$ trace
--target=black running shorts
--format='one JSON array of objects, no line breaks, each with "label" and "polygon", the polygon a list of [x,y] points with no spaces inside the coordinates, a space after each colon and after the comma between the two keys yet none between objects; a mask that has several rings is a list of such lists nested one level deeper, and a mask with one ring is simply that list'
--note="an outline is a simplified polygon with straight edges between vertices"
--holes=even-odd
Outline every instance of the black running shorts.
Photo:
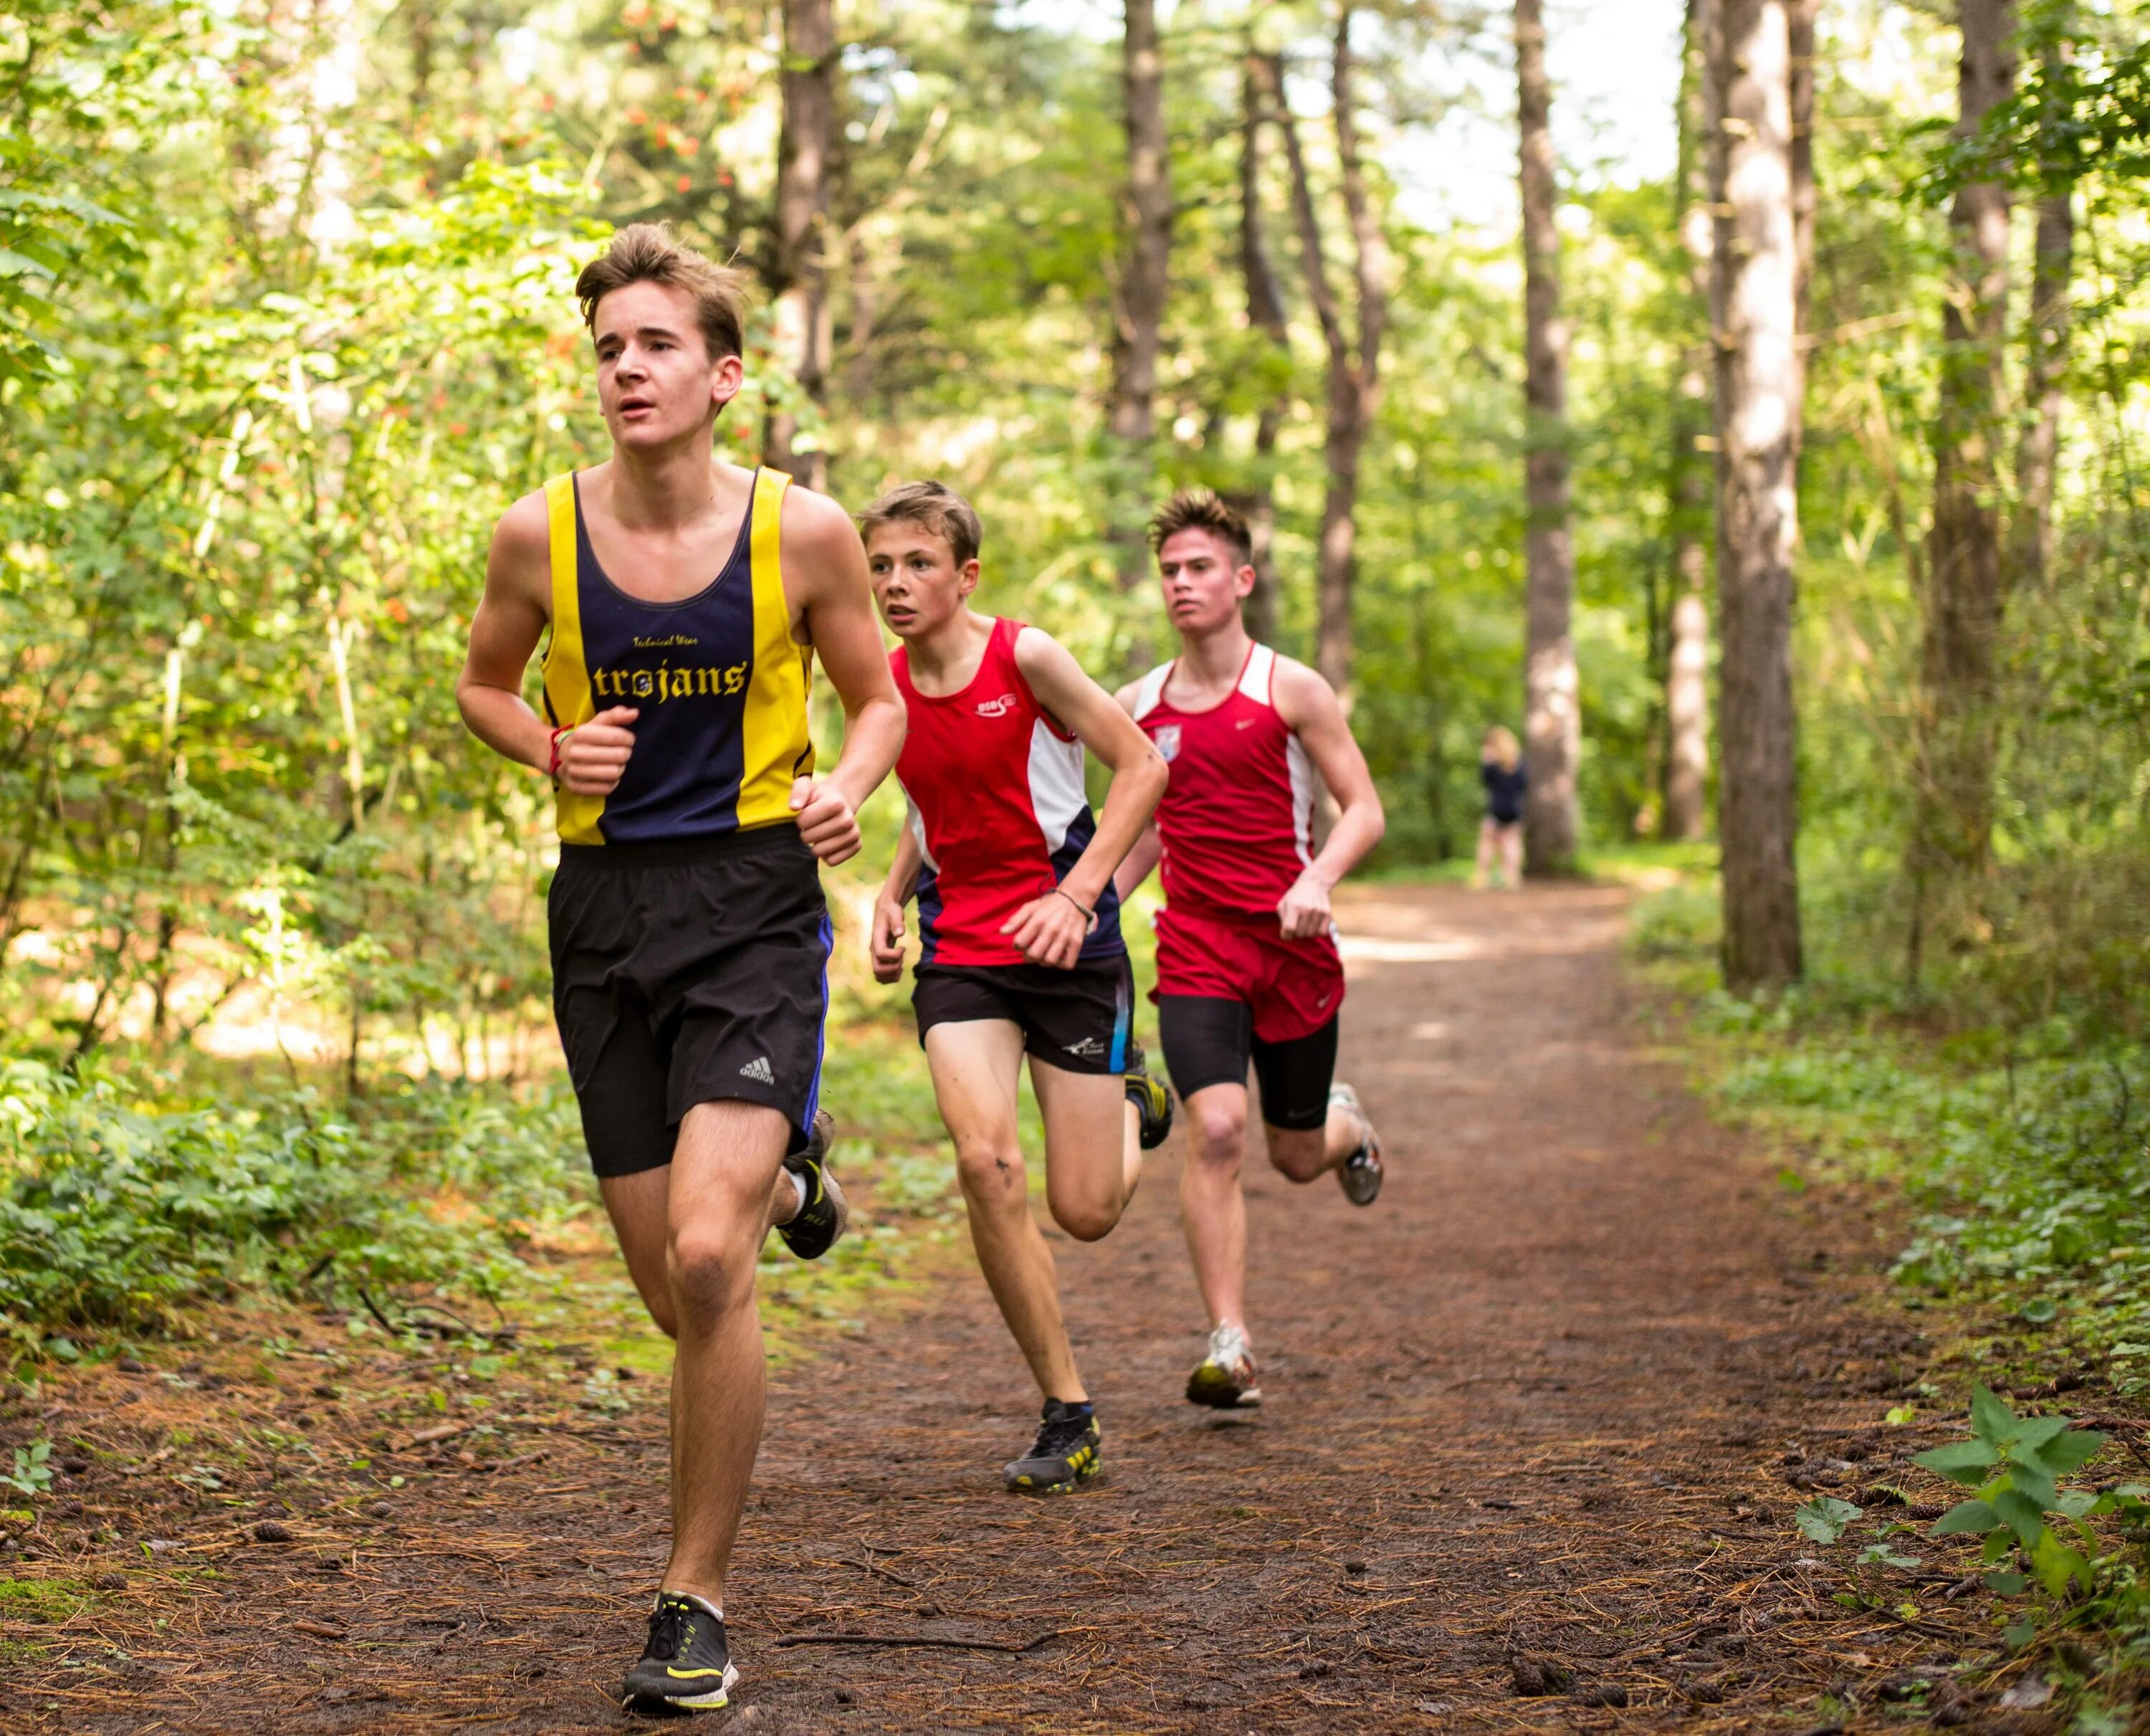
[{"label": "black running shorts", "polygon": [[1026,1051],[1034,1060],[1073,1073],[1118,1074],[1125,1071],[1131,1031],[1133,991],[1129,964],[1124,955],[1066,969],[1024,963],[991,966],[925,964],[915,969],[914,1008],[921,1038],[936,1024],[993,1020],[1015,1023],[1023,1033]]},{"label": "black running shorts", "polygon": [[1231,998],[1159,994],[1158,1001],[1161,1046],[1171,1079],[1183,1101],[1207,1087],[1222,1084],[1246,1085],[1250,1057],[1259,1083],[1262,1117],[1269,1125],[1302,1132],[1324,1126],[1338,1048],[1339,1022],[1335,1017],[1310,1034],[1269,1043],[1253,1036],[1251,1008],[1244,1002]]},{"label": "black running shorts", "polygon": [[629,845],[563,845],[548,902],[555,1014],[593,1167],[600,1177],[626,1175],[670,1163],[678,1127],[695,1103],[733,1099],[775,1108],[791,1124],[791,1149],[802,1149],[816,1108],[827,999],[825,968],[832,937],[815,857],[790,825],[710,838]]}]

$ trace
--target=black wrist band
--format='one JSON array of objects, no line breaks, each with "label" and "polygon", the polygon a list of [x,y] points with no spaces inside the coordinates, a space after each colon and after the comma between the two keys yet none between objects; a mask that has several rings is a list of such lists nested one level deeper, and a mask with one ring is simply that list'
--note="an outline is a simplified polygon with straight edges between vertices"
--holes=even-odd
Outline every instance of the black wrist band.
[{"label": "black wrist band", "polygon": [[1057,886],[1052,890],[1057,895],[1063,897],[1089,921],[1093,923],[1097,921],[1097,914],[1094,909],[1086,906],[1065,891],[1064,887]]}]

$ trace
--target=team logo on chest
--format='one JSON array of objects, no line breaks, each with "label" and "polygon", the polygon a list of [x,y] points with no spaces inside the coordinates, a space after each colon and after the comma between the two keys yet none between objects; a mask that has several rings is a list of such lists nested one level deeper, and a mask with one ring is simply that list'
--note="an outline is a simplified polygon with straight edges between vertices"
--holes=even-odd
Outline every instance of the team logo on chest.
[{"label": "team logo on chest", "polygon": [[1013,694],[1006,694],[997,698],[979,702],[976,708],[977,714],[982,717],[996,719],[1009,715],[1018,709],[1020,702]]},{"label": "team logo on chest", "polygon": [[1160,726],[1155,732],[1153,739],[1162,758],[1168,763],[1175,760],[1181,746],[1182,726],[1176,724]]}]

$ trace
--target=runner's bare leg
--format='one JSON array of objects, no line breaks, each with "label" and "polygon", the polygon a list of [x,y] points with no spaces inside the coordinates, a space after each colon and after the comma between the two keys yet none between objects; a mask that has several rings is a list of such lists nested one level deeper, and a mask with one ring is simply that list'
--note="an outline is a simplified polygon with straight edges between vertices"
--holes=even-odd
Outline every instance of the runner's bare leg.
[{"label": "runner's bare leg", "polygon": [[[678,1330],[669,1273],[670,1163],[627,1175],[599,1178],[601,1194],[631,1277],[655,1325],[669,1337],[677,1339]],[[790,1221],[798,1209],[798,1188],[789,1174],[780,1170],[772,1183],[768,1223],[770,1227]]]},{"label": "runner's bare leg", "polygon": [[1017,1093],[1022,1056],[1022,1031],[1007,1020],[982,1020],[935,1024],[924,1037],[940,1112],[956,1145],[959,1177],[979,1265],[1000,1310],[1044,1396],[1078,1403],[1088,1400],[1061,1316],[1055,1262],[1032,1214],[1017,1124]]},{"label": "runner's bare leg", "polygon": [[681,1124],[669,1182],[668,1274],[678,1336],[671,1395],[673,1549],[663,1582],[665,1590],[695,1594],[721,1608],[724,1579],[762,1431],[765,1365],[755,1293],[755,1269],[766,1230],[769,1204],[790,1131],[781,1112],[760,1105],[726,1101],[696,1105]]},{"label": "runner's bare leg", "polygon": [[1246,1211],[1240,1182],[1245,1144],[1249,1094],[1244,1086],[1225,1083],[1203,1088],[1184,1099],[1191,1133],[1180,1182],[1184,1229],[1191,1261],[1212,1325],[1244,1325],[1244,1300],[1247,1241]]}]

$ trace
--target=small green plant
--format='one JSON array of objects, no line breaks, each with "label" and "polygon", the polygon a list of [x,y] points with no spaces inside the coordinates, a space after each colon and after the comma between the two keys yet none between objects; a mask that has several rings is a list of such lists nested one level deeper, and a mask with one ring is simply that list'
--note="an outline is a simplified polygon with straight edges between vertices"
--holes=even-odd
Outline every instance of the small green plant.
[{"label": "small green plant", "polygon": [[[2105,1496],[2058,1488],[2058,1479],[2081,1469],[2102,1449],[2106,1437],[2097,1431],[2070,1429],[2062,1417],[2019,1417],[1999,1398],[1981,1385],[1974,1389],[1971,1409],[1973,1437],[1920,1453],[1913,1461],[1976,1492],[1950,1510],[1934,1527],[1932,1535],[1981,1537],[1983,1560],[1992,1568],[2020,1547],[2047,1594],[2058,1600],[2076,1583],[2087,1593],[2095,1589],[2092,1562],[2097,1539],[2087,1521],[2093,1515],[2117,1511],[2120,1496],[2140,1492],[2118,1490]],[[2021,1574],[1996,1570],[1986,1576],[1989,1587],[2006,1594],[2021,1591],[2026,1582]]]},{"label": "small green plant", "polygon": [[13,1473],[1,1479],[8,1486],[24,1495],[34,1496],[48,1491],[53,1473],[48,1462],[52,1451],[50,1441],[41,1440],[27,1447],[14,1448]]},{"label": "small green plant", "polygon": [[1835,1497],[1822,1496],[1802,1504],[1794,1512],[1794,1522],[1804,1535],[1818,1544],[1833,1545],[1839,1542],[1847,1528],[1863,1516],[1861,1507]]}]

